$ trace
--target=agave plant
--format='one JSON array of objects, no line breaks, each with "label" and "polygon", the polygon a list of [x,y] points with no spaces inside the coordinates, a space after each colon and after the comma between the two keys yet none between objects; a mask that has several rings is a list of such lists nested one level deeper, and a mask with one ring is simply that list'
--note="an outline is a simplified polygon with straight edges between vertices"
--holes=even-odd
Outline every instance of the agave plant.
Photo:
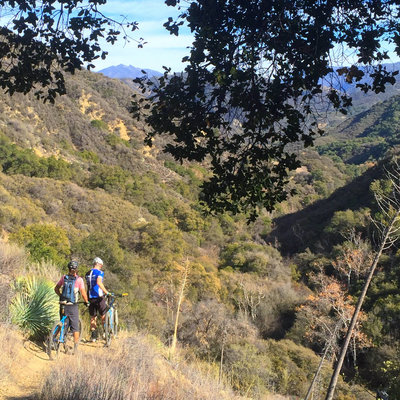
[{"label": "agave plant", "polygon": [[29,276],[17,279],[15,286],[16,294],[10,306],[10,312],[12,317],[12,321],[26,332],[31,337],[37,339],[42,338],[48,331],[51,325],[57,318],[58,308],[57,297],[53,289],[53,284],[41,278]]}]

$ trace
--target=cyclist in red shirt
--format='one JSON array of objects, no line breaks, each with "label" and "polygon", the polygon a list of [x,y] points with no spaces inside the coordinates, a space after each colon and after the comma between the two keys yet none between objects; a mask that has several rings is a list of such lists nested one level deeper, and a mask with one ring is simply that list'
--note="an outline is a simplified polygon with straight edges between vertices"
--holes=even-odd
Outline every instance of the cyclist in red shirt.
[{"label": "cyclist in red shirt", "polygon": [[77,275],[78,261],[70,261],[68,264],[69,271],[67,275],[63,275],[55,286],[55,292],[60,298],[60,303],[64,308],[64,315],[68,316],[71,330],[73,332],[74,344],[74,354],[77,350],[80,335],[79,326],[79,316],[78,301],[79,293],[81,294],[87,306],[89,306],[88,298],[83,279]]}]

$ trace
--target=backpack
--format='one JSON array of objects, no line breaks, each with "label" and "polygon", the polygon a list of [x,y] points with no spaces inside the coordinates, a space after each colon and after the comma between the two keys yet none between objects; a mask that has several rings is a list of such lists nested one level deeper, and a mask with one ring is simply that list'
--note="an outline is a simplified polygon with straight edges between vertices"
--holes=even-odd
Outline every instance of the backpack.
[{"label": "backpack", "polygon": [[91,271],[93,270],[90,270],[86,272],[85,277],[86,282],[88,290],[88,292],[90,292],[91,286]]},{"label": "backpack", "polygon": [[61,301],[66,301],[72,303],[76,303],[74,287],[75,289],[75,282],[77,278],[77,276],[64,275],[64,282],[62,291],[61,296]]}]

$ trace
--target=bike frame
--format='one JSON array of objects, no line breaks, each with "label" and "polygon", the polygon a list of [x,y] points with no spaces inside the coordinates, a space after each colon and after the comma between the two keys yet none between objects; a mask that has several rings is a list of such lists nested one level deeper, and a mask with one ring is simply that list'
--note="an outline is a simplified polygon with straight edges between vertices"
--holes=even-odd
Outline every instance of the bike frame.
[{"label": "bike frame", "polygon": [[[66,332],[69,327],[69,324],[67,327],[67,322],[66,324],[68,318],[67,316],[63,316],[60,321],[59,325],[61,325],[60,337],[59,338],[59,343],[63,343],[65,342],[65,338]],[[53,336],[56,332],[57,328],[52,332]]]},{"label": "bike frame", "polygon": [[114,329],[114,320],[113,316],[115,307],[114,309],[114,307],[115,297],[113,296],[109,302],[108,307],[109,308],[107,312],[109,315],[109,317],[110,329],[112,333]]},{"label": "bike frame", "polygon": [[69,320],[69,317],[65,315],[64,314],[65,310],[64,309],[65,304],[60,304],[63,316],[62,316],[60,321],[56,328],[51,332],[54,336],[59,326],[61,330],[60,329],[59,343],[65,343],[65,338],[67,331],[69,328],[69,324],[67,324],[67,320]]},{"label": "bike frame", "polygon": [[121,294],[109,294],[107,300],[107,304],[108,308],[106,314],[105,329],[105,333],[106,345],[107,347],[111,344],[111,339],[116,337],[117,335],[118,322],[117,320],[117,310],[114,303],[117,297],[123,297],[128,295],[126,292]]}]

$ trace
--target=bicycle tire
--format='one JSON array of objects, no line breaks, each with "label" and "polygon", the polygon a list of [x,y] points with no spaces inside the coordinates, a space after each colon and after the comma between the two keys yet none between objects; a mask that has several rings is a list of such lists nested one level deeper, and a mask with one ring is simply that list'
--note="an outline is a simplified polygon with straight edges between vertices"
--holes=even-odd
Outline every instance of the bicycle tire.
[{"label": "bicycle tire", "polygon": [[69,318],[67,318],[64,323],[64,350],[65,354],[69,354],[70,346],[69,348],[69,344],[72,340],[73,343],[73,335],[71,331],[70,332],[70,327]]},{"label": "bicycle tire", "polygon": [[111,343],[112,332],[111,331],[111,323],[109,310],[106,314],[104,327],[105,335],[105,343],[107,347],[109,347]]},{"label": "bicycle tire", "polygon": [[48,355],[50,360],[53,360],[57,358],[59,354],[60,346],[61,323],[57,322],[52,328],[48,336],[46,346],[46,351]]},{"label": "bicycle tire", "polygon": [[114,338],[116,338],[118,334],[119,326],[118,313],[117,309],[114,309],[113,316],[113,334]]}]

